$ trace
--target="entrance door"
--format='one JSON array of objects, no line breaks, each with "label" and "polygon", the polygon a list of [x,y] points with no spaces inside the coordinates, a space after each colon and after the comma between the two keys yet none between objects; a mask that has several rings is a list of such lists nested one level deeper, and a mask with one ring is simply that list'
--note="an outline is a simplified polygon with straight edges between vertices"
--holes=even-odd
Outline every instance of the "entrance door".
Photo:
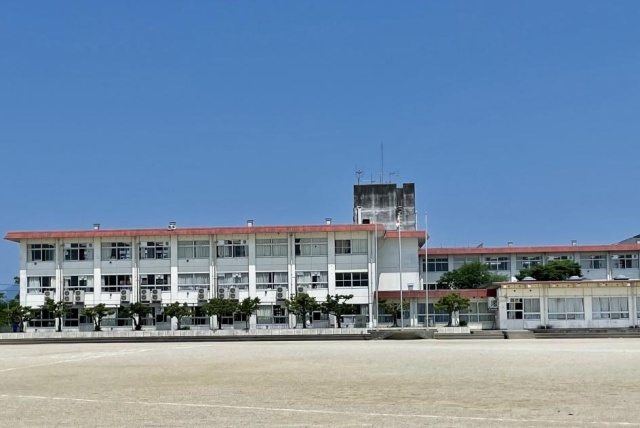
[{"label": "entrance door", "polygon": [[507,305],[507,330],[524,330],[524,306],[522,298],[509,298]]}]

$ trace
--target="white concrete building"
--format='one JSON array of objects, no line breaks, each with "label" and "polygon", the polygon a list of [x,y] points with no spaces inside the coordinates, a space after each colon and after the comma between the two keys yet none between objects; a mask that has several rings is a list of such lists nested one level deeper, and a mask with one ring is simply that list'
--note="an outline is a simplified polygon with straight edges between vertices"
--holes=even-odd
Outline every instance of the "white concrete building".
[{"label": "white concrete building", "polygon": [[[153,309],[152,314],[141,322],[145,325],[168,329],[162,308],[174,302],[185,302],[195,310],[195,316],[186,323],[194,328],[209,328],[212,320],[201,315],[200,306],[214,296],[240,300],[249,297],[259,297],[262,305],[250,321],[251,328],[288,328],[297,326],[295,317],[287,313],[284,300],[297,293],[305,292],[322,302],[330,294],[353,294],[352,302],[367,325],[371,325],[375,290],[400,290],[399,250],[402,246],[402,285],[405,290],[419,287],[418,249],[424,242],[424,232],[410,231],[401,234],[401,244],[396,231],[386,231],[376,224],[333,225],[328,221],[326,225],[273,227],[258,226],[211,228],[179,228],[173,222],[165,229],[101,230],[97,224],[91,231],[9,232],[4,238],[20,244],[20,299],[23,306],[40,307],[47,297],[72,303],[72,312],[64,321],[66,328],[84,328],[91,323],[82,314],[82,308],[102,303],[114,308],[133,302],[148,303]],[[31,322],[31,329],[55,328],[55,321],[50,314],[44,314]],[[119,319],[117,313],[102,322],[105,328],[128,327],[130,319]],[[326,327],[335,324],[334,320],[319,312],[313,314],[313,327]],[[222,320],[223,328],[245,327],[245,320],[237,315]]]}]

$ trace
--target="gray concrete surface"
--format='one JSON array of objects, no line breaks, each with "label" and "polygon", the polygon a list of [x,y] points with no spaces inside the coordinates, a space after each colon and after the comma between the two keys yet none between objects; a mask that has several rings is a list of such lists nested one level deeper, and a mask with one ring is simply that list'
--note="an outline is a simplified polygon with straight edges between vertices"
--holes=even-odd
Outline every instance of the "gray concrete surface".
[{"label": "gray concrete surface", "polygon": [[63,344],[0,346],[0,426],[15,427],[298,427],[302,426],[355,427],[407,427],[430,426],[447,427],[640,426],[638,367],[640,341],[619,339],[576,339],[568,341],[423,341],[299,342]]}]

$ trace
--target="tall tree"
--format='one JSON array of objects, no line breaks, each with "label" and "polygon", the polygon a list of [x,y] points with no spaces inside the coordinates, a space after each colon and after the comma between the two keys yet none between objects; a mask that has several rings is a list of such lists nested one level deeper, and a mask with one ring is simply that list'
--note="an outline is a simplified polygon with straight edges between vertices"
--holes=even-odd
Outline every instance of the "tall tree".
[{"label": "tall tree", "polygon": [[257,311],[260,303],[260,298],[256,297],[252,299],[248,297],[240,302],[237,307],[237,312],[245,316],[246,325],[246,329],[249,330],[249,320],[252,314]]},{"label": "tall tree", "polygon": [[462,310],[465,310],[469,308],[469,299],[464,297],[457,293],[451,293],[439,299],[435,304],[435,309],[442,310],[448,312],[449,316],[449,321],[447,326],[453,326],[453,314]]},{"label": "tall tree", "polygon": [[391,302],[384,299],[380,299],[378,303],[381,308],[388,314],[392,315],[393,319],[393,327],[398,327],[398,320],[401,316],[402,312],[408,308],[409,304],[406,300],[395,302]]},{"label": "tall tree", "polygon": [[572,276],[576,276],[581,277],[581,269],[580,264],[570,260],[553,260],[544,265],[536,265],[527,269],[522,269],[516,277],[519,281],[526,277],[531,277],[539,281],[562,281],[567,280]]},{"label": "tall tree", "polygon": [[148,306],[140,302],[136,302],[127,306],[121,305],[117,312],[120,317],[127,317],[132,319],[133,325],[135,330],[141,330],[142,327],[141,323],[141,319],[152,311],[151,307]]},{"label": "tall tree", "polygon": [[289,312],[295,314],[298,320],[302,320],[303,330],[306,326],[307,315],[312,314],[315,310],[319,309],[319,304],[315,298],[310,296],[308,293],[300,293],[296,295],[296,296],[289,300],[290,299],[285,300],[285,304]]},{"label": "tall tree", "polygon": [[63,318],[69,314],[70,308],[71,307],[69,303],[61,301],[57,302],[50,298],[46,298],[45,302],[42,306],[42,309],[47,311],[51,313],[57,320],[57,327],[56,332],[62,332]]},{"label": "tall tree", "polygon": [[87,307],[83,309],[83,314],[91,318],[94,324],[94,331],[101,331],[101,322],[104,317],[115,313],[115,309],[111,308],[107,308],[105,304],[101,303],[93,307]]},{"label": "tall tree", "polygon": [[490,271],[486,263],[476,262],[467,263],[452,271],[446,272],[438,279],[437,284],[452,289],[472,289],[480,286],[497,282],[507,281],[508,277],[504,275],[500,275]]},{"label": "tall tree", "polygon": [[192,315],[192,309],[188,306],[186,302],[184,304],[180,304],[180,302],[175,302],[165,307],[164,308],[164,314],[170,318],[175,317],[177,321],[177,329],[180,330],[182,329],[182,318]]},{"label": "tall tree", "polygon": [[202,312],[208,316],[216,316],[217,325],[219,330],[222,329],[222,316],[230,316],[237,311],[238,303],[229,299],[219,298],[221,297],[217,297],[211,299],[201,307]]},{"label": "tall tree", "polygon": [[353,298],[353,294],[346,295],[336,294],[332,296],[328,294],[325,302],[322,303],[320,307],[322,312],[329,315],[334,315],[336,318],[337,327],[341,328],[342,319],[342,315],[354,313],[354,306],[345,302]]}]

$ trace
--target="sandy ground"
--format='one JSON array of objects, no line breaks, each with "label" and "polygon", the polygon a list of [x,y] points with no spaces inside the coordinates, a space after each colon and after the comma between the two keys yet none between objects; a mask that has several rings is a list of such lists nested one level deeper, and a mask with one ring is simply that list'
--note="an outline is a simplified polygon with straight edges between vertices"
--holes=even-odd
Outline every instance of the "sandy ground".
[{"label": "sandy ground", "polygon": [[602,339],[598,340],[387,341],[337,342],[66,344],[0,346],[0,427],[160,427],[275,427],[324,426],[336,427],[503,426],[640,426],[640,339]]}]

